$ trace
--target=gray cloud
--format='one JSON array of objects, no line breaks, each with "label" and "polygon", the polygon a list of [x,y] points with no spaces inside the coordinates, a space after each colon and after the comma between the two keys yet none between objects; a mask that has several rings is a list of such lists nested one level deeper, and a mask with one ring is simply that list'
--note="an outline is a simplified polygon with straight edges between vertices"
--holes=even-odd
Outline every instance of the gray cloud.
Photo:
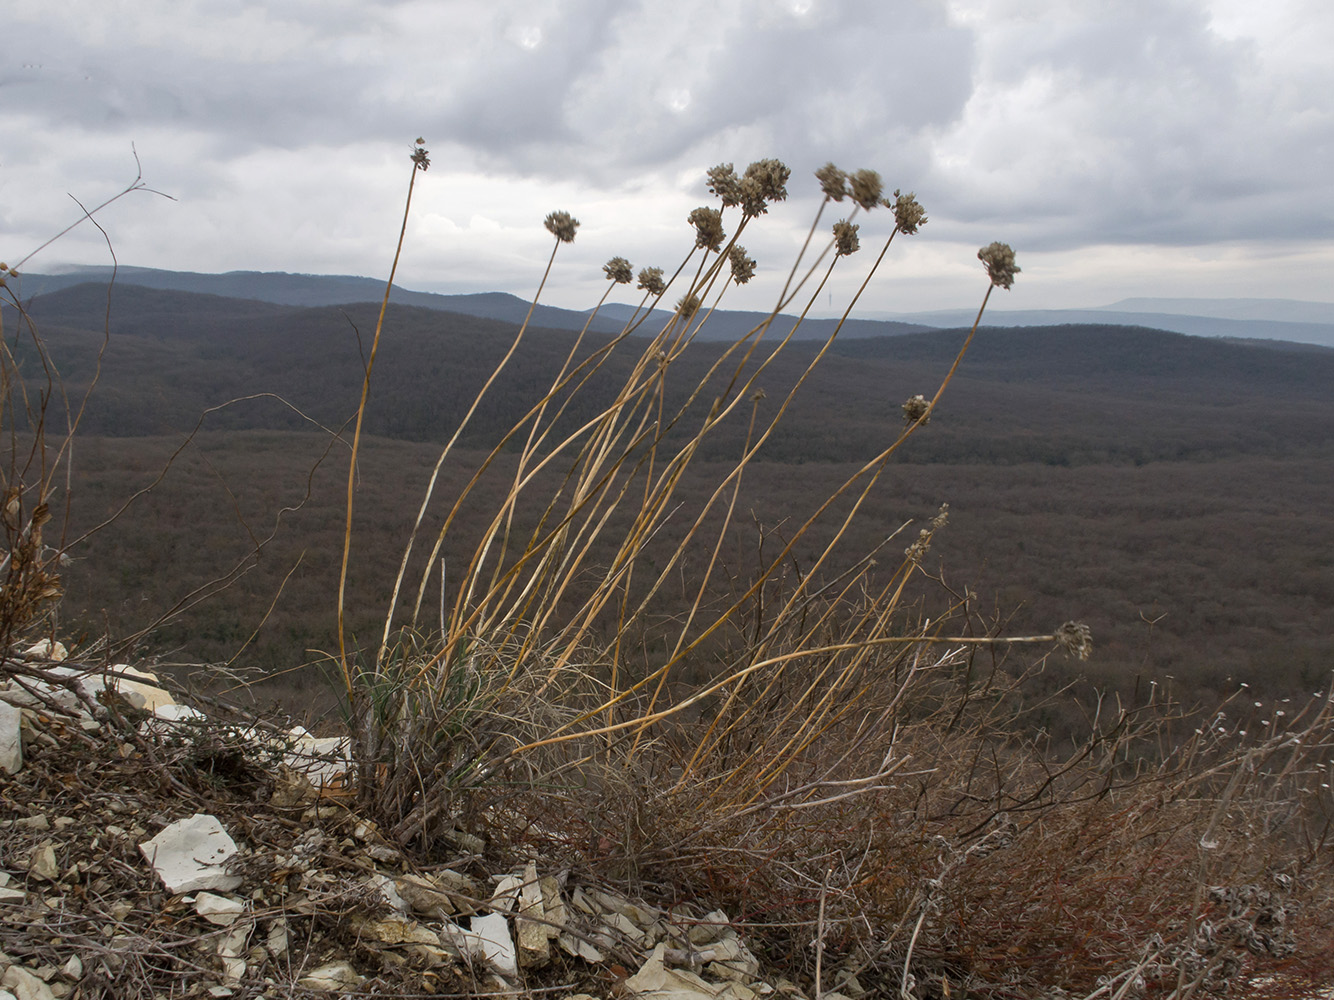
[{"label": "gray cloud", "polygon": [[[22,8],[8,19],[0,81],[0,221],[14,241],[34,241],[68,218],[67,189],[92,202],[131,170],[130,143],[137,144],[151,182],[179,197],[178,205],[118,209],[120,238],[139,261],[208,270],[247,266],[257,256],[289,269],[361,270],[392,227],[399,171],[413,136],[426,136],[441,174],[454,177],[474,201],[422,198],[439,219],[424,228],[462,242],[456,250],[423,251],[439,261],[479,259],[469,240],[499,241],[487,261],[521,260],[541,234],[527,235],[557,195],[611,242],[662,245],[703,190],[704,166],[776,155],[794,167],[792,211],[772,214],[757,244],[776,253],[800,236],[816,201],[810,171],[825,161],[880,170],[889,185],[916,190],[929,210],[928,246],[1004,239],[1052,258],[1106,243],[1162,248],[1155,274],[1174,249],[1251,245],[1258,261],[1332,252],[1334,120],[1326,96],[1334,87],[1334,10],[1319,0],[1275,2],[1259,12],[1237,0],[1138,0],[1087,6],[1055,0],[680,0],[673,4],[574,0],[360,2],[292,0],[195,6],[144,0],[131,13],[91,0]],[[656,221],[654,232],[632,236],[632,196],[659,199],[633,210]],[[102,253],[92,238],[68,244],[74,256]],[[503,273],[497,287],[527,281]]]}]

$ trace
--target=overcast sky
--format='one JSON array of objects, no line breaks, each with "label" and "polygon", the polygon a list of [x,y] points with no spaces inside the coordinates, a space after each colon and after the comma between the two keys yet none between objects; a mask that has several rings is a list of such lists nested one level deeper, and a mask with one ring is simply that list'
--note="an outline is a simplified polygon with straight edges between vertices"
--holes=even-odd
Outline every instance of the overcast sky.
[{"label": "overcast sky", "polygon": [[[558,208],[582,220],[577,242],[563,249],[544,302],[585,309],[605,287],[600,265],[612,254],[672,270],[693,243],[685,215],[713,199],[704,186],[708,166],[775,156],[792,167],[791,198],[748,227],[744,242],[760,263],[756,282],[724,301],[734,307],[768,307],[820,203],[813,171],[825,162],[880,171],[888,187],[915,191],[930,219],[917,237],[895,242],[862,312],[970,307],[986,288],[976,249],[996,239],[1013,244],[1024,272],[998,305],[1015,308],[1099,306],[1127,296],[1268,296],[1334,301],[1334,5],[1327,0],[520,0],[207,0],[15,0],[5,6],[0,64],[0,256],[12,264],[79,214],[134,179],[136,149],[146,184],[176,200],[139,191],[99,215],[122,264],[212,272],[245,269],[386,276],[398,230],[413,139],[424,137],[434,165],[420,177],[399,276],[400,285],[429,291],[534,291],[551,244],[541,219]],[[893,222],[885,210],[861,218],[862,252],[840,263],[824,311],[860,281]],[[26,264],[39,272],[63,263],[109,263],[102,236],[86,225]],[[825,214],[824,228],[847,212],[846,203]]]}]

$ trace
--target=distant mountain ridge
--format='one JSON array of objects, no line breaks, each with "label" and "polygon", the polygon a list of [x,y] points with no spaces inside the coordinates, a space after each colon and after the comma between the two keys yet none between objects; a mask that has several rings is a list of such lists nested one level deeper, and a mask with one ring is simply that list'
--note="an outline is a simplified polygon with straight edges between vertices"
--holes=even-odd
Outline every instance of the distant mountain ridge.
[{"label": "distant mountain ridge", "polygon": [[[1282,299],[1133,298],[1089,309],[988,311],[985,324],[1000,327],[1085,324],[1142,327],[1205,337],[1275,340],[1334,347],[1334,304]],[[295,274],[283,272],[238,271],[214,274],[122,266],[116,273],[120,283],[172,291],[201,293],[300,307],[312,307],[381,301],[384,285],[379,279],[355,276]],[[528,301],[507,293],[439,294],[394,287],[392,302],[519,324],[530,310]],[[877,313],[847,321],[840,332],[843,338],[868,338],[971,325],[976,313],[967,309],[906,313]],[[551,329],[588,329],[598,333],[618,333],[634,307],[611,303],[590,321],[588,312],[538,305],[533,313],[532,325]],[[24,273],[17,292],[26,299],[91,281],[106,283],[111,277],[112,267],[79,267],[55,274]],[[704,340],[736,339],[751,330],[766,315],[758,312],[718,311],[703,330]],[[797,339],[825,339],[836,321],[829,319],[806,319],[797,333]],[[666,321],[666,312],[657,309],[641,329],[647,333]],[[788,316],[775,325],[775,332],[786,333],[794,319]]]}]

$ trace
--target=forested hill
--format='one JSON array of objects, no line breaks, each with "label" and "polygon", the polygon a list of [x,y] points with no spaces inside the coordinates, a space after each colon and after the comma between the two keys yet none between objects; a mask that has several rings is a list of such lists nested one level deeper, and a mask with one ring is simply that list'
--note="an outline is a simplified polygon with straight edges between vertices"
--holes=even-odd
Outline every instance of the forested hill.
[{"label": "forested hill", "polygon": [[[1294,697],[1325,685],[1334,656],[1334,524],[1325,513],[1334,475],[1334,351],[1265,342],[1236,343],[1126,327],[981,328],[931,421],[901,447],[846,541],[850,552],[867,552],[908,519],[929,518],[948,501],[951,522],[932,552],[952,586],[972,588],[1013,634],[1044,634],[1071,617],[1092,625],[1098,650],[1090,665],[1052,667],[1054,684],[1077,670],[1124,693],[1134,691],[1143,670],[1170,674],[1202,691],[1232,693],[1238,681]],[[101,366],[73,455],[71,539],[119,511],[129,495],[150,485],[204,413],[202,433],[146,498],[79,548],[67,575],[63,620],[124,636],[148,626],[188,594],[252,560],[254,543],[283,507],[282,532],[240,585],[153,634],[149,645],[174,659],[228,660],[282,591],[245,663],[284,670],[331,646],[346,474],[345,449],[330,438],[355,412],[378,307],[370,304],[310,308],[118,285],[108,303],[105,286],[73,287],[32,299],[32,318],[75,406]],[[372,629],[439,450],[513,341],[516,324],[395,304],[390,308],[375,367],[363,450],[354,633]],[[936,392],[967,332],[944,331],[838,341],[806,380],[743,479],[735,552],[754,542],[755,525],[782,525],[815,509],[831,488],[899,437],[906,398]],[[576,340],[575,332],[534,328],[479,406],[442,478],[442,489],[459,490],[488,448],[545,393]],[[687,518],[744,450],[753,388],[766,390],[753,411],[761,423],[773,416],[814,357],[817,345],[797,342],[764,369],[737,414],[706,437],[680,497]],[[605,404],[645,342],[633,337],[615,351],[557,428],[575,428]],[[698,342],[665,371],[665,410],[673,413],[730,345]],[[12,308],[4,316],[8,345],[34,389],[45,390],[45,370]],[[495,495],[451,528],[444,556],[463,561]],[[734,375],[727,361],[678,426],[695,428]],[[609,342],[609,334],[586,337],[585,353]],[[747,371],[768,355],[762,344]]]},{"label": "forested hill", "polygon": [[[1234,343],[1135,327],[981,328],[931,430],[914,447],[915,460],[1073,463],[1283,452],[1334,441],[1334,350],[1261,341]],[[371,305],[305,308],[131,286],[116,287],[109,315],[105,289],[87,284],[38,297],[31,310],[71,391],[89,381],[108,317],[111,336],[84,428],[91,433],[130,435],[162,433],[193,425],[201,410],[262,392],[284,397],[234,406],[210,417],[212,427],[289,429],[342,423],[355,406],[377,310]],[[901,423],[900,403],[915,393],[932,394],[967,333],[957,330],[836,341],[832,352],[808,379],[766,453],[779,461],[865,458]],[[405,306],[391,306],[380,348],[367,430],[407,440],[443,440],[453,433],[467,406],[513,339],[515,324]],[[500,383],[475,416],[468,440],[478,445],[494,439],[537,399],[575,341],[571,331],[531,329]],[[679,403],[726,347],[701,342],[672,366],[668,398]],[[815,344],[794,344],[765,371],[760,383],[771,396],[788,391],[812,358]],[[582,420],[627,370],[633,348],[628,343],[607,362],[592,392],[566,416]],[[725,427],[710,446],[722,453],[738,444]],[[585,343],[606,343],[601,333]]]},{"label": "forested hill", "polygon": [[[254,300],[282,306],[314,307],[381,302],[384,283],[371,278],[243,271],[220,274],[206,274],[126,267],[116,273],[113,297],[128,289],[143,288]],[[529,315],[530,301],[508,293],[439,294],[413,291],[394,286],[390,301],[397,304],[519,324]],[[531,324],[539,327],[616,334],[637,310],[629,305],[608,302],[597,314],[539,304],[532,310]],[[59,275],[24,274],[16,284],[18,295],[26,301],[52,295],[82,284],[100,286],[104,296],[112,277],[110,268],[90,267]],[[704,340],[732,340],[744,335],[767,316],[763,313],[717,310],[699,337]],[[842,326],[841,335],[860,337],[884,336],[931,329],[929,325],[888,320],[851,319]],[[808,319],[796,330],[795,339],[825,339],[837,324],[831,319]],[[660,308],[647,318],[648,325],[665,323],[669,315]],[[791,329],[796,319],[783,315],[776,328]]]}]

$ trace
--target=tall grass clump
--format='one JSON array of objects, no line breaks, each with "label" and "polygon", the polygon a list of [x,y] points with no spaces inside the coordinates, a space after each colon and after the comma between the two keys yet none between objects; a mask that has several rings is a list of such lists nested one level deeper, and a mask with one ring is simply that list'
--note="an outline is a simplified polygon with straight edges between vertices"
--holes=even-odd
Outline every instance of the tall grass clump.
[{"label": "tall grass clump", "polygon": [[[1019,269],[1007,244],[982,247],[978,316],[938,383],[907,399],[874,456],[779,526],[752,523],[745,504],[746,475],[872,280],[928,219],[912,193],[885,194],[879,174],[826,166],[815,174],[824,199],[765,319],[724,348],[702,376],[683,385],[677,367],[734,285],[751,282],[758,266],[740,241],[788,192],[791,172],[778,160],[759,160],[740,172],[722,163],[706,179],[719,204],[692,210],[683,258],[670,269],[608,260],[606,294],[634,285],[636,310],[614,337],[590,334],[596,308],[557,369],[456,495],[440,495],[440,473],[528,335],[527,319],[440,452],[417,511],[377,635],[348,636],[340,583],[338,669],[356,744],[358,804],[403,843],[425,853],[481,835],[495,852],[527,850],[664,901],[724,905],[812,995],[835,989],[911,997],[1032,996],[1053,985],[1087,997],[1211,993],[1271,975],[1270,984],[1332,976],[1328,774],[1334,727],[1328,694],[1262,733],[1240,731],[1227,712],[1197,718],[1162,689],[1138,705],[1088,705],[1086,737],[1058,747],[1032,725],[1025,680],[1053,655],[1087,659],[1093,645],[1087,627],[1070,621],[1042,635],[1009,637],[979,615],[977,595],[950,588],[928,559],[949,510],[922,524],[888,525],[873,552],[850,551],[845,540],[897,453],[929,424],[976,335],[993,290],[1010,288]],[[832,276],[861,269],[840,321],[781,392],[765,388]],[[440,558],[483,481],[502,486],[464,561]],[[369,355],[348,477],[343,580],[348,576],[360,430],[388,302],[388,286]],[[546,217],[553,243],[528,318],[580,223],[566,212]],[[737,447],[697,500],[702,460],[721,438]],[[422,141],[414,145],[403,231],[418,175],[430,162]]]}]

